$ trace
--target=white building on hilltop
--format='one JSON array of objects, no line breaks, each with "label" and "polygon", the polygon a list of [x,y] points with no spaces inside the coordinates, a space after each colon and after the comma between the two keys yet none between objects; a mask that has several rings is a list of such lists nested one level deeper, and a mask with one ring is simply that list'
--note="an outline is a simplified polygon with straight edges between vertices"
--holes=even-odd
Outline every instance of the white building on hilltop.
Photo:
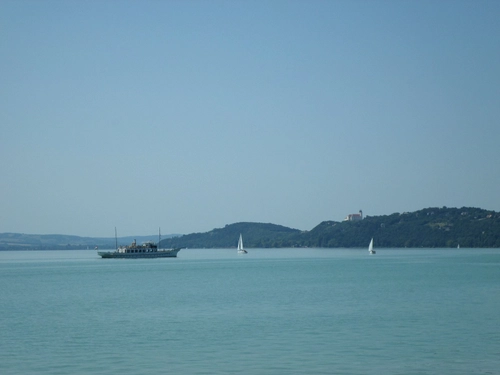
[{"label": "white building on hilltop", "polygon": [[363,219],[363,214],[361,209],[358,214],[351,214],[347,215],[344,221],[358,221]]}]

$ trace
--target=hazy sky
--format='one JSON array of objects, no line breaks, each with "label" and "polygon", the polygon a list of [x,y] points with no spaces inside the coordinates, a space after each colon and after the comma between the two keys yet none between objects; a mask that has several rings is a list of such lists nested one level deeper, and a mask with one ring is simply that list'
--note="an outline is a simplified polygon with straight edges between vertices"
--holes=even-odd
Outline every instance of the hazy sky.
[{"label": "hazy sky", "polygon": [[0,6],[0,232],[75,234],[85,236],[113,236],[117,226],[119,235],[149,235],[161,228],[163,234],[203,232],[241,221],[274,223],[308,231],[324,220],[341,221],[346,215],[362,209],[366,215],[382,215],[431,207],[476,207],[500,211],[500,1],[310,1],[110,1],[1,1]]}]

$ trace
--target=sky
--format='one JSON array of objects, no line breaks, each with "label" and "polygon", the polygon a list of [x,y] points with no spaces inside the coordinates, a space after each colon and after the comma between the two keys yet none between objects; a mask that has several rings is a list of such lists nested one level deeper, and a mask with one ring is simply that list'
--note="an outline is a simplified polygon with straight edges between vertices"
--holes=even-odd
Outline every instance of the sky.
[{"label": "sky", "polygon": [[500,212],[500,1],[289,0],[283,1],[72,0],[46,1],[2,0],[0,8],[0,232],[112,237],[116,226],[119,235],[150,235],[161,229],[163,234],[205,232],[237,222],[272,223],[307,231],[326,220],[342,221],[346,215],[360,211],[370,216],[414,211],[429,207],[477,207]]}]

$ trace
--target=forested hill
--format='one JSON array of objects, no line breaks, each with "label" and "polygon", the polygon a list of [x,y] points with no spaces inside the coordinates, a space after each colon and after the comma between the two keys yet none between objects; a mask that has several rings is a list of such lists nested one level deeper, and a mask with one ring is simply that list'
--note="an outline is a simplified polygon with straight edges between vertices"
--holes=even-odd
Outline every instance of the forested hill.
[{"label": "forested hill", "polygon": [[[500,213],[476,208],[443,208],[428,208],[418,211],[379,216],[369,216],[360,221],[324,221],[310,231],[302,231],[274,224],[254,223],[244,222],[232,224],[204,233],[194,233],[161,240],[161,247],[166,248],[174,247],[197,248],[236,248],[240,232],[243,236],[245,248],[310,247],[346,248],[357,247],[366,247],[373,236],[376,247],[406,247],[410,248],[427,247],[470,247],[475,248],[500,247]],[[100,248],[115,248],[115,238],[95,238],[60,235],[38,235],[7,233],[0,233],[0,250],[93,249],[96,245]],[[157,235],[118,238],[118,245],[127,245],[136,237],[138,243],[148,240],[157,241]]]},{"label": "forested hill", "polygon": [[411,248],[424,247],[470,247],[500,247],[500,213],[476,208],[444,208],[429,208],[414,212],[396,213],[390,215],[367,217],[361,221],[345,222],[335,222],[331,221],[323,222],[312,230],[301,235],[297,239],[301,246],[328,247],[365,247],[373,236],[376,247],[407,247]]},{"label": "forested hill", "polygon": [[162,248],[178,247],[197,248],[222,248],[237,247],[238,239],[241,233],[244,237],[244,246],[250,248],[261,248],[286,247],[290,238],[301,233],[300,230],[288,228],[280,225],[260,223],[243,222],[227,225],[223,228],[213,229],[211,232],[190,234],[178,237],[162,240],[161,245]]},{"label": "forested hill", "polygon": [[242,232],[245,248],[266,247],[327,247],[334,248],[367,247],[372,236],[377,247],[458,247],[500,247],[500,213],[476,208],[443,208],[428,208],[414,212],[396,213],[389,215],[367,217],[361,221],[324,221],[310,231],[302,231],[272,224],[250,223],[237,223],[205,233],[190,234],[162,241],[161,247],[215,248],[236,247],[239,235]]}]

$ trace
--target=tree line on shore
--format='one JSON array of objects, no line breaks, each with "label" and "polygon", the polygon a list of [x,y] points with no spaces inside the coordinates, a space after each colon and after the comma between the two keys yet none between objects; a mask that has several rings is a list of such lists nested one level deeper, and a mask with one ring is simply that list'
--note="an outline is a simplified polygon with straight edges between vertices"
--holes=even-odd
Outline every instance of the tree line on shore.
[{"label": "tree line on shore", "polygon": [[310,247],[341,248],[367,247],[370,239],[374,237],[377,247],[400,248],[450,248],[460,246],[470,248],[489,248],[500,247],[500,213],[477,208],[442,208],[427,208],[415,212],[395,213],[390,215],[370,216],[358,221],[324,221],[310,231],[302,231],[273,224],[253,223],[236,223],[204,233],[197,233],[172,238],[162,241],[161,247],[213,248],[223,248],[236,247],[240,232],[244,238],[245,247],[250,248]]},{"label": "tree line on shore", "polygon": [[[465,248],[500,248],[500,213],[494,211],[468,207],[456,208],[428,208],[413,212],[396,213],[379,216],[368,216],[362,220],[352,221],[324,221],[311,230],[303,231],[275,224],[246,222],[235,223],[203,233],[195,233],[164,238],[159,245],[163,248],[179,247],[186,248],[235,248],[241,232],[246,248],[284,248],[297,247],[350,248],[367,247],[370,239],[374,238],[377,247],[392,248],[455,248],[459,246]],[[0,250],[61,250],[74,249],[115,248],[115,238],[96,238],[60,235],[35,235],[8,233],[0,233]],[[132,237],[119,239],[119,244],[126,244]],[[154,240],[156,236],[148,236],[148,240]],[[146,237],[137,237],[138,242]]]}]

